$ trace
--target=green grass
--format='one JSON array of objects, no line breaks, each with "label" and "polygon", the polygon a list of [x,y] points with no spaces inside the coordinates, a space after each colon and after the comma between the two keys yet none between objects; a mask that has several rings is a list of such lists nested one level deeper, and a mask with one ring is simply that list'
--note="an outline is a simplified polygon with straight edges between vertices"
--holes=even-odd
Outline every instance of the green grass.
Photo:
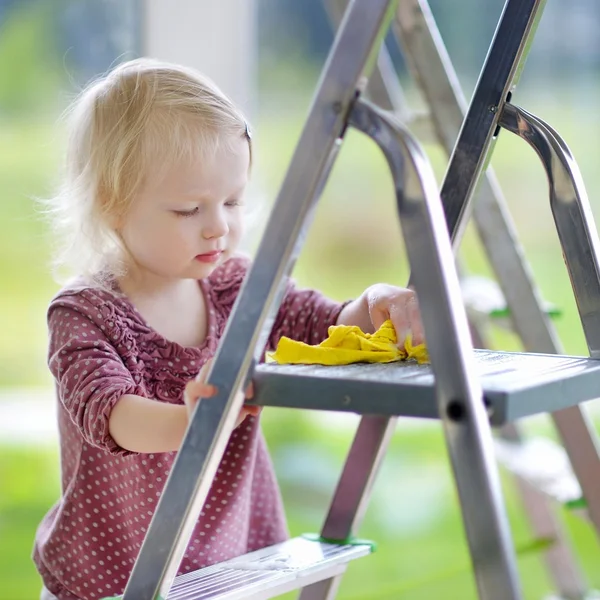
[{"label": "green grass", "polygon": [[37,449],[14,448],[0,445],[0,600],[32,600],[39,597],[40,582],[30,557],[36,528],[45,513],[57,498],[58,484],[58,459],[55,452]]}]

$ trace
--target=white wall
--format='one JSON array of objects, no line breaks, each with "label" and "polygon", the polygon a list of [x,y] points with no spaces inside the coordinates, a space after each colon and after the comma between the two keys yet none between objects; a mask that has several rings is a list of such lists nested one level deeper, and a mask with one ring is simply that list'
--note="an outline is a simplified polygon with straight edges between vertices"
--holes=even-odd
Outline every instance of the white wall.
[{"label": "white wall", "polygon": [[147,56],[184,64],[198,69],[210,77],[252,118],[254,114],[256,90],[256,56],[257,52],[255,0],[139,0],[142,10],[141,35],[142,53]]}]

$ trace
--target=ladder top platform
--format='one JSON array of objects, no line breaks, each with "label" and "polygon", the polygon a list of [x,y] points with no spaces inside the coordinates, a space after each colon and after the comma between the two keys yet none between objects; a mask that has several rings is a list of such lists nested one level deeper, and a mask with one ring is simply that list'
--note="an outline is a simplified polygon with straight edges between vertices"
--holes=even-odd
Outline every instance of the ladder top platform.
[{"label": "ladder top platform", "polygon": [[[412,361],[386,364],[356,364],[344,366],[274,365],[259,365],[254,375],[255,396],[250,403],[260,405],[423,418],[439,418],[434,386],[434,377],[430,365],[419,365]],[[499,426],[517,419],[544,412],[552,412],[600,397],[600,360],[568,356],[481,350],[475,350],[476,366],[486,399],[489,403],[492,425]]]}]

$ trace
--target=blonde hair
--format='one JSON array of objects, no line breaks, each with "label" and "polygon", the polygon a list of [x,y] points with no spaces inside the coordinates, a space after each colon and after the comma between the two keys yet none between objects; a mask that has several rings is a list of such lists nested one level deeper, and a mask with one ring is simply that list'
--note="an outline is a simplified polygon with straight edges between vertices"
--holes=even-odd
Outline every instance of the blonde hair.
[{"label": "blonde hair", "polygon": [[251,147],[248,125],[243,115],[212,81],[191,69],[150,59],[138,59],[121,64],[105,76],[93,82],[77,97],[67,112],[68,136],[64,180],[56,196],[49,201],[51,217],[62,241],[55,258],[55,267],[102,283],[103,278],[121,273],[124,248],[113,224],[126,213],[150,170],[155,174],[157,165],[165,168],[176,162],[206,155],[236,138],[245,137]]}]

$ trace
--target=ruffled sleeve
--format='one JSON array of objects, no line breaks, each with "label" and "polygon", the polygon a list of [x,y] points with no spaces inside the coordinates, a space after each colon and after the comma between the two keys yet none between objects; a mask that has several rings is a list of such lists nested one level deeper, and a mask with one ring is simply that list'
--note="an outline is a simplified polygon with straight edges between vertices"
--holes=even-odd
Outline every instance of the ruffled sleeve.
[{"label": "ruffled sleeve", "polygon": [[[48,313],[49,341],[49,367],[56,381],[59,398],[86,442],[116,455],[131,454],[118,445],[109,433],[109,415],[116,402],[125,394],[142,394],[143,390],[136,382],[113,344],[106,335],[106,328],[101,326],[97,317],[102,317],[101,307],[95,306],[81,294],[60,296],[51,303]],[[112,332],[118,330],[118,323],[113,323]]]}]

